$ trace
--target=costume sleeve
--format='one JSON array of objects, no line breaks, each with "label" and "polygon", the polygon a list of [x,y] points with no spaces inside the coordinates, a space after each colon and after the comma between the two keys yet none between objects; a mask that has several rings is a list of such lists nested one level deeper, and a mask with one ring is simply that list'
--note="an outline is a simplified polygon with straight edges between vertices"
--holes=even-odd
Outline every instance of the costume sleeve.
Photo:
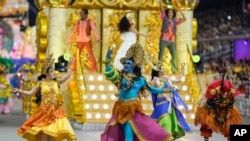
[{"label": "costume sleeve", "polygon": [[77,29],[79,28],[77,28],[79,24],[78,25],[78,21],[73,28],[73,29],[67,41],[70,43],[70,41],[71,43],[73,39],[75,34],[79,34],[78,33]]},{"label": "costume sleeve", "polygon": [[93,21],[91,19],[90,22],[91,29],[95,36],[96,40],[100,40],[100,36],[98,32],[97,33],[97,29]]},{"label": "costume sleeve", "polygon": [[162,20],[168,17],[166,15],[165,12],[161,12],[161,18]]},{"label": "costume sleeve", "polygon": [[158,88],[153,86],[149,84],[146,84],[147,83],[145,77],[143,80],[145,84],[148,86],[148,90],[153,94],[162,94],[163,92],[163,88]]}]

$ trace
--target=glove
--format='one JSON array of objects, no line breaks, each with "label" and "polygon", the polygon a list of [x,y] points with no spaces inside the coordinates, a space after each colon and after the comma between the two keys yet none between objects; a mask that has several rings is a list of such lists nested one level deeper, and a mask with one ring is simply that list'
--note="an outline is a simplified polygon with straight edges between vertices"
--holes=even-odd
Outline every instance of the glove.
[{"label": "glove", "polygon": [[106,58],[104,62],[103,60],[103,64],[105,64],[105,66],[108,66],[110,63],[112,59],[111,60],[112,51],[109,47],[108,50],[106,54]]},{"label": "glove", "polygon": [[112,50],[109,48],[106,54],[106,60],[110,59],[111,61]]}]

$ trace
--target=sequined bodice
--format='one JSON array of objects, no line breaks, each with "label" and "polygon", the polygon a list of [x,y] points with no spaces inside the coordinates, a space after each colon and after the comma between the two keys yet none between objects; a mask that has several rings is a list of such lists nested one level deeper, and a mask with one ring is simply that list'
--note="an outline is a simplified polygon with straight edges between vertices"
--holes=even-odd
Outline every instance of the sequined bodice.
[{"label": "sequined bodice", "polygon": [[60,102],[62,97],[61,96],[59,87],[57,82],[55,81],[42,81],[41,84],[41,90],[42,100],[41,104],[45,105],[48,104],[58,104]]}]

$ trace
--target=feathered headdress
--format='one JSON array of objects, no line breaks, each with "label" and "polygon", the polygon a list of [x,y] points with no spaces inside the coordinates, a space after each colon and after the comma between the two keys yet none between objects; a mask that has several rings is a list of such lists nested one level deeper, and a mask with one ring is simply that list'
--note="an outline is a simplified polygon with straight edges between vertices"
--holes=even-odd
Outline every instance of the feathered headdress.
[{"label": "feathered headdress", "polygon": [[132,45],[131,46],[128,50],[125,57],[121,58],[120,61],[123,64],[125,60],[132,58],[133,58],[135,62],[134,61],[134,66],[141,67],[141,65],[142,65],[145,53],[143,48],[138,42]]},{"label": "feathered headdress", "polygon": [[53,54],[49,55],[48,59],[47,57],[43,64],[41,68],[41,72],[42,74],[46,74],[48,69],[49,68],[53,69],[54,67],[54,63]]}]

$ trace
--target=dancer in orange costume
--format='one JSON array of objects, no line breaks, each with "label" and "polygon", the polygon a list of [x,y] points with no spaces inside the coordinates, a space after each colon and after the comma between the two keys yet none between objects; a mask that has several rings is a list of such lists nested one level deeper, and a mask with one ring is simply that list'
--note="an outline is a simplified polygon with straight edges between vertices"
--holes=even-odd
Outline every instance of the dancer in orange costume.
[{"label": "dancer in orange costume", "polygon": [[59,79],[56,78],[54,74],[54,68],[53,70],[54,60],[50,56],[45,62],[43,66],[42,65],[42,70],[41,74],[38,78],[39,81],[37,83],[30,91],[14,88],[12,92],[18,92],[25,95],[31,95],[36,94],[38,107],[36,111],[30,116],[18,130],[18,135],[30,141],[57,141],[67,139],[68,141],[72,141],[76,140],[76,137],[74,131],[71,126],[67,118],[66,114],[62,108],[63,98],[60,92],[60,85],[69,79],[71,75],[70,69],[68,69],[67,74]]},{"label": "dancer in orange costume", "polygon": [[[86,9],[81,9],[80,16],[81,16],[74,27],[69,37],[67,42],[69,43],[73,41],[74,37],[75,37],[79,51],[79,54],[82,54],[81,53],[84,48],[84,46],[87,50],[91,64],[90,72],[95,72],[97,71],[97,67],[95,57],[92,48],[92,44],[91,31],[93,32],[97,41],[100,41],[100,37],[97,31],[97,29],[94,23],[91,19],[88,18],[88,10]],[[72,67],[73,71],[75,71],[77,66],[76,65],[77,60],[75,59]]]}]

